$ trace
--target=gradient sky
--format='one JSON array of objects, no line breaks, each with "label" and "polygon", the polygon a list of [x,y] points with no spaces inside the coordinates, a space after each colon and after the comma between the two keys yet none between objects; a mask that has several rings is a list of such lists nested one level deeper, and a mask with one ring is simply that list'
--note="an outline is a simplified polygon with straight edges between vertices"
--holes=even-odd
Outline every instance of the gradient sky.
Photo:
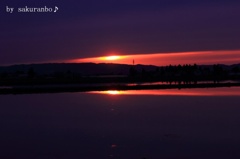
[{"label": "gradient sky", "polygon": [[[208,51],[211,55],[211,51],[222,50],[240,50],[240,0],[220,0],[216,1],[206,0],[124,0],[113,1],[115,0],[70,0],[66,1],[52,0],[2,0],[0,4],[0,65],[20,63],[26,63],[43,62],[103,56],[111,54],[113,52],[123,55],[182,52],[195,52]],[[17,13],[16,8],[25,6],[32,7],[50,7],[59,6],[58,13]],[[5,11],[6,6],[15,8],[15,12],[11,14]]]},{"label": "gradient sky", "polygon": [[228,65],[240,63],[240,50],[226,50],[222,51],[210,51],[188,52],[169,53],[139,54],[130,55],[112,56],[105,56],[88,58],[84,58],[68,60],[65,62],[75,63],[82,62],[87,63],[85,62],[104,63],[109,63],[130,64],[138,64],[153,65],[160,66],[173,65],[177,65],[182,64],[180,65],[189,64],[198,64],[202,65],[217,64],[228,64]]}]

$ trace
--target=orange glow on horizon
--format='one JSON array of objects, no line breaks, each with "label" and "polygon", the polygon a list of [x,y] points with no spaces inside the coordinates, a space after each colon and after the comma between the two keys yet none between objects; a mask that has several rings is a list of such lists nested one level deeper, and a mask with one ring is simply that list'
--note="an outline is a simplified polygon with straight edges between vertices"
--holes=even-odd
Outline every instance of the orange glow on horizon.
[{"label": "orange glow on horizon", "polygon": [[190,52],[168,53],[160,53],[144,54],[122,55],[107,56],[77,59],[66,61],[69,62],[78,62],[76,63],[83,62],[104,63],[109,63],[109,62],[113,63],[124,64],[133,64],[133,60],[135,65],[136,64],[152,65],[161,66],[171,65],[186,64],[206,64],[204,65],[211,64],[235,64],[240,63],[240,50],[226,50],[224,51],[206,51]]},{"label": "orange glow on horizon", "polygon": [[102,57],[99,59],[104,60],[112,61],[117,60],[121,58],[121,56],[105,56],[107,57]]}]

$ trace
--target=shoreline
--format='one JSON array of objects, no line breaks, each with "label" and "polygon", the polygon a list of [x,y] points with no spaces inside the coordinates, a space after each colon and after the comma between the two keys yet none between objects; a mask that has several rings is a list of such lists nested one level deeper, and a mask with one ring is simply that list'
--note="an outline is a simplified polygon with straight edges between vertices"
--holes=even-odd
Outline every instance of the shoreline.
[{"label": "shoreline", "polygon": [[83,92],[96,91],[117,90],[127,91],[128,90],[146,90],[167,89],[177,89],[198,88],[207,88],[228,87],[239,87],[240,83],[239,82],[237,83],[210,83],[190,84],[162,84],[142,85],[127,85],[119,84],[99,85],[85,85],[87,86],[81,85],[72,84],[74,85],[69,84],[65,85],[36,85],[20,86],[16,86],[0,87],[0,95],[9,94],[29,94],[50,93],[54,93],[75,92]]}]

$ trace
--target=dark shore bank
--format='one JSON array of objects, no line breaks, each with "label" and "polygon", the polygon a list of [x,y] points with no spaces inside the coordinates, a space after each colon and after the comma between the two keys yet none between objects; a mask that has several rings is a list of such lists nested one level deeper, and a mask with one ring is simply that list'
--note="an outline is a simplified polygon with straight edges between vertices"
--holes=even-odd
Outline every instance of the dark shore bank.
[{"label": "dark shore bank", "polygon": [[227,87],[240,86],[240,64],[230,65],[222,65],[218,64],[212,65],[188,65],[190,64],[173,66],[135,65],[109,64],[80,63],[76,64],[70,63],[62,64],[54,63],[56,64],[41,64],[19,65],[0,67],[0,94],[14,94],[37,93],[75,92],[93,91],[116,90],[129,90],[164,89],[204,88],[213,87]]},{"label": "dark shore bank", "polygon": [[2,87],[0,87],[0,94],[25,94],[44,93],[52,93],[73,92],[82,92],[95,91],[116,90],[140,90],[161,89],[176,89],[197,88],[205,88],[226,87],[233,87],[240,86],[240,83],[201,83],[197,84],[161,84],[141,85],[135,85],[119,84],[99,85],[70,85],[72,84],[66,85],[42,85],[22,86]]}]

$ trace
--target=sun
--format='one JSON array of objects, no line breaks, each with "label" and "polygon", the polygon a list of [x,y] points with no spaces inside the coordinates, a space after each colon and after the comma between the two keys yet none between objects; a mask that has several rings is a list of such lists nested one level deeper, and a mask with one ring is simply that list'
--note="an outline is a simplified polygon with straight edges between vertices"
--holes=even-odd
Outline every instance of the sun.
[{"label": "sun", "polygon": [[112,61],[117,60],[121,58],[120,56],[115,55],[113,56],[106,56],[102,58],[105,60]]}]

